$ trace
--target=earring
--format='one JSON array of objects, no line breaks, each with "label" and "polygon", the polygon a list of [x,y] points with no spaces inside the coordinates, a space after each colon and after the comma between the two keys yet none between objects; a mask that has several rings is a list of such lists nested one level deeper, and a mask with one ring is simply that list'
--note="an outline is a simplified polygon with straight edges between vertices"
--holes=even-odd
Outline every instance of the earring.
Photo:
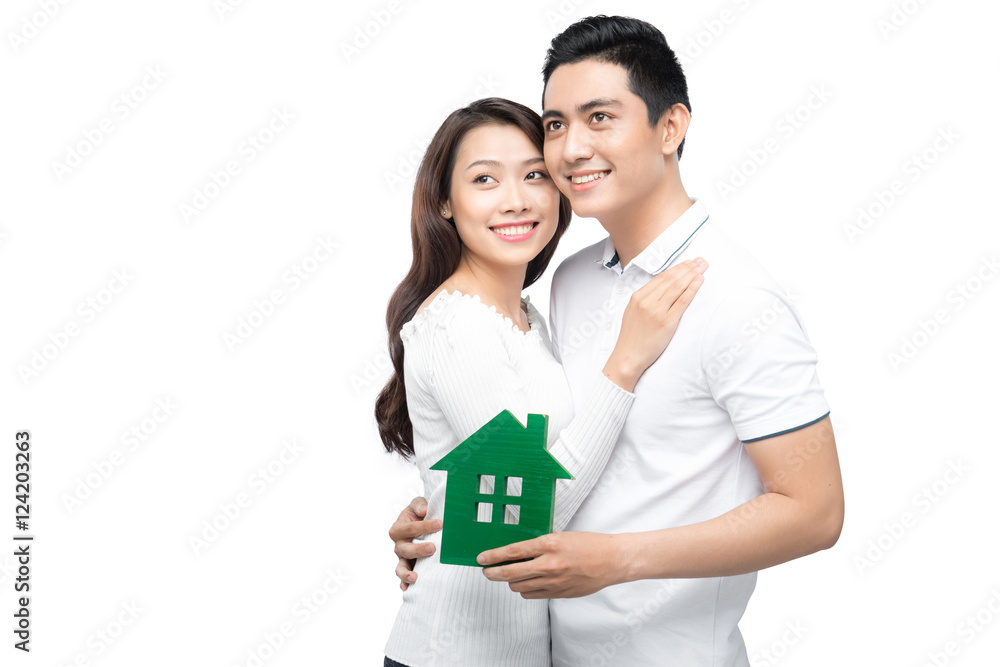
[{"label": "earring", "polygon": [[448,218],[449,216],[449,211],[446,209],[442,209],[442,211],[441,212],[443,217]]}]

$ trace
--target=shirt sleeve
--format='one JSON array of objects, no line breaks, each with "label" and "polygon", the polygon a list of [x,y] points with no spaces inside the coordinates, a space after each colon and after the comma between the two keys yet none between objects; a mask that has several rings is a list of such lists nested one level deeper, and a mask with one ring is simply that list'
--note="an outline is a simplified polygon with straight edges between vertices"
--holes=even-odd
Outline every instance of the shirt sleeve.
[{"label": "shirt sleeve", "polygon": [[817,356],[794,308],[784,295],[766,288],[748,286],[736,289],[721,301],[705,325],[701,345],[701,364],[714,400],[728,412],[740,441],[747,443],[790,432],[817,422],[830,413],[816,370]]},{"label": "shirt sleeve", "polygon": [[[525,415],[533,410],[526,397],[523,385],[532,379],[520,377],[514,369],[504,341],[494,322],[466,313],[459,314],[431,330],[426,350],[426,377],[430,378],[428,392],[434,397],[457,439],[455,447],[506,408],[516,415]],[[557,480],[553,530],[563,530],[595,484],[609,457],[634,399],[634,394],[625,390],[598,371],[593,378],[591,387],[582,405],[576,406],[575,417],[547,449],[574,476],[573,480]],[[520,494],[519,485],[511,490]]]}]

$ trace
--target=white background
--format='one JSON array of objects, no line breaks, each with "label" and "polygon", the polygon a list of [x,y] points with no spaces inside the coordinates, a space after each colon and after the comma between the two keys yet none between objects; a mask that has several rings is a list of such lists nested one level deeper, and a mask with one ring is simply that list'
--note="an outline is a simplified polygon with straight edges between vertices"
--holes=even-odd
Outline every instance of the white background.
[{"label": "white background", "polygon": [[[409,209],[414,163],[447,112],[479,96],[500,95],[540,108],[540,69],[549,39],[575,19],[602,12],[638,16],[660,27],[685,64],[694,110],[681,170],[689,193],[706,201],[715,220],[754,252],[790,294],[820,355],[820,375],[832,407],[848,502],[844,532],[833,549],[761,572],[741,627],[755,665],[923,665],[937,652],[938,664],[987,665],[1000,651],[1000,588],[995,498],[999,455],[995,427],[999,282],[987,263],[1000,249],[993,199],[998,172],[996,2],[845,1],[837,3],[761,2],[355,2],[53,2],[4,2],[0,56],[0,311],[2,319],[0,509],[1,664],[248,665],[261,653],[266,665],[377,665],[400,599],[387,528],[420,486],[412,469],[382,451],[371,412],[386,376],[384,305],[410,262]],[[13,650],[14,433],[32,431],[32,654]],[[574,220],[554,262],[605,235],[595,219]],[[527,292],[546,313],[550,273]],[[216,188],[211,175],[235,160],[240,172]],[[264,641],[283,626],[293,631],[273,653]],[[878,214],[851,235],[861,206]],[[276,109],[293,118],[269,134]],[[312,271],[300,283],[285,279],[295,268]],[[293,439],[300,452],[274,463]],[[226,343],[248,319],[245,341]],[[774,146],[760,167],[746,160]],[[945,477],[952,463],[968,471]],[[927,168],[912,170],[926,150]],[[278,289],[282,302],[263,305]],[[167,416],[156,401],[175,404]]]}]

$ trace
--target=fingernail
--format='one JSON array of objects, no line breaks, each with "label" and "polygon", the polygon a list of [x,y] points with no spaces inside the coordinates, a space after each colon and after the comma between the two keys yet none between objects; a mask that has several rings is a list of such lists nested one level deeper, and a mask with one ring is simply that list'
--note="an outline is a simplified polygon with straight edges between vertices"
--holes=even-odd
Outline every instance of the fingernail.
[{"label": "fingernail", "polygon": [[707,265],[707,261],[703,258],[702,257],[698,257],[695,261],[697,264],[702,266]]},{"label": "fingernail", "polygon": [[415,581],[415,576],[412,574],[406,576],[406,578],[407,582],[412,583]]},{"label": "fingernail", "polygon": [[427,508],[427,504],[420,504],[417,509],[418,513],[425,513]]},{"label": "fingernail", "polygon": [[480,564],[484,564],[486,560],[484,556],[483,555],[479,555],[477,558],[477,562]]},{"label": "fingernail", "polygon": [[433,545],[427,545],[422,548],[422,552],[425,554],[431,554],[433,551]]}]

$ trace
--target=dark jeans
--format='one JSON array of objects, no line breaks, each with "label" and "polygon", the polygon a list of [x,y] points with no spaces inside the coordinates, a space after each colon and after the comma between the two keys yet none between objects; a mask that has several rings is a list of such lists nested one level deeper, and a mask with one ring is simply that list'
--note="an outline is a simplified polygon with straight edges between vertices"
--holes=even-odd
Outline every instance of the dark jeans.
[{"label": "dark jeans", "polygon": [[408,667],[401,663],[395,661],[391,659],[386,656],[384,660],[383,667]]}]

